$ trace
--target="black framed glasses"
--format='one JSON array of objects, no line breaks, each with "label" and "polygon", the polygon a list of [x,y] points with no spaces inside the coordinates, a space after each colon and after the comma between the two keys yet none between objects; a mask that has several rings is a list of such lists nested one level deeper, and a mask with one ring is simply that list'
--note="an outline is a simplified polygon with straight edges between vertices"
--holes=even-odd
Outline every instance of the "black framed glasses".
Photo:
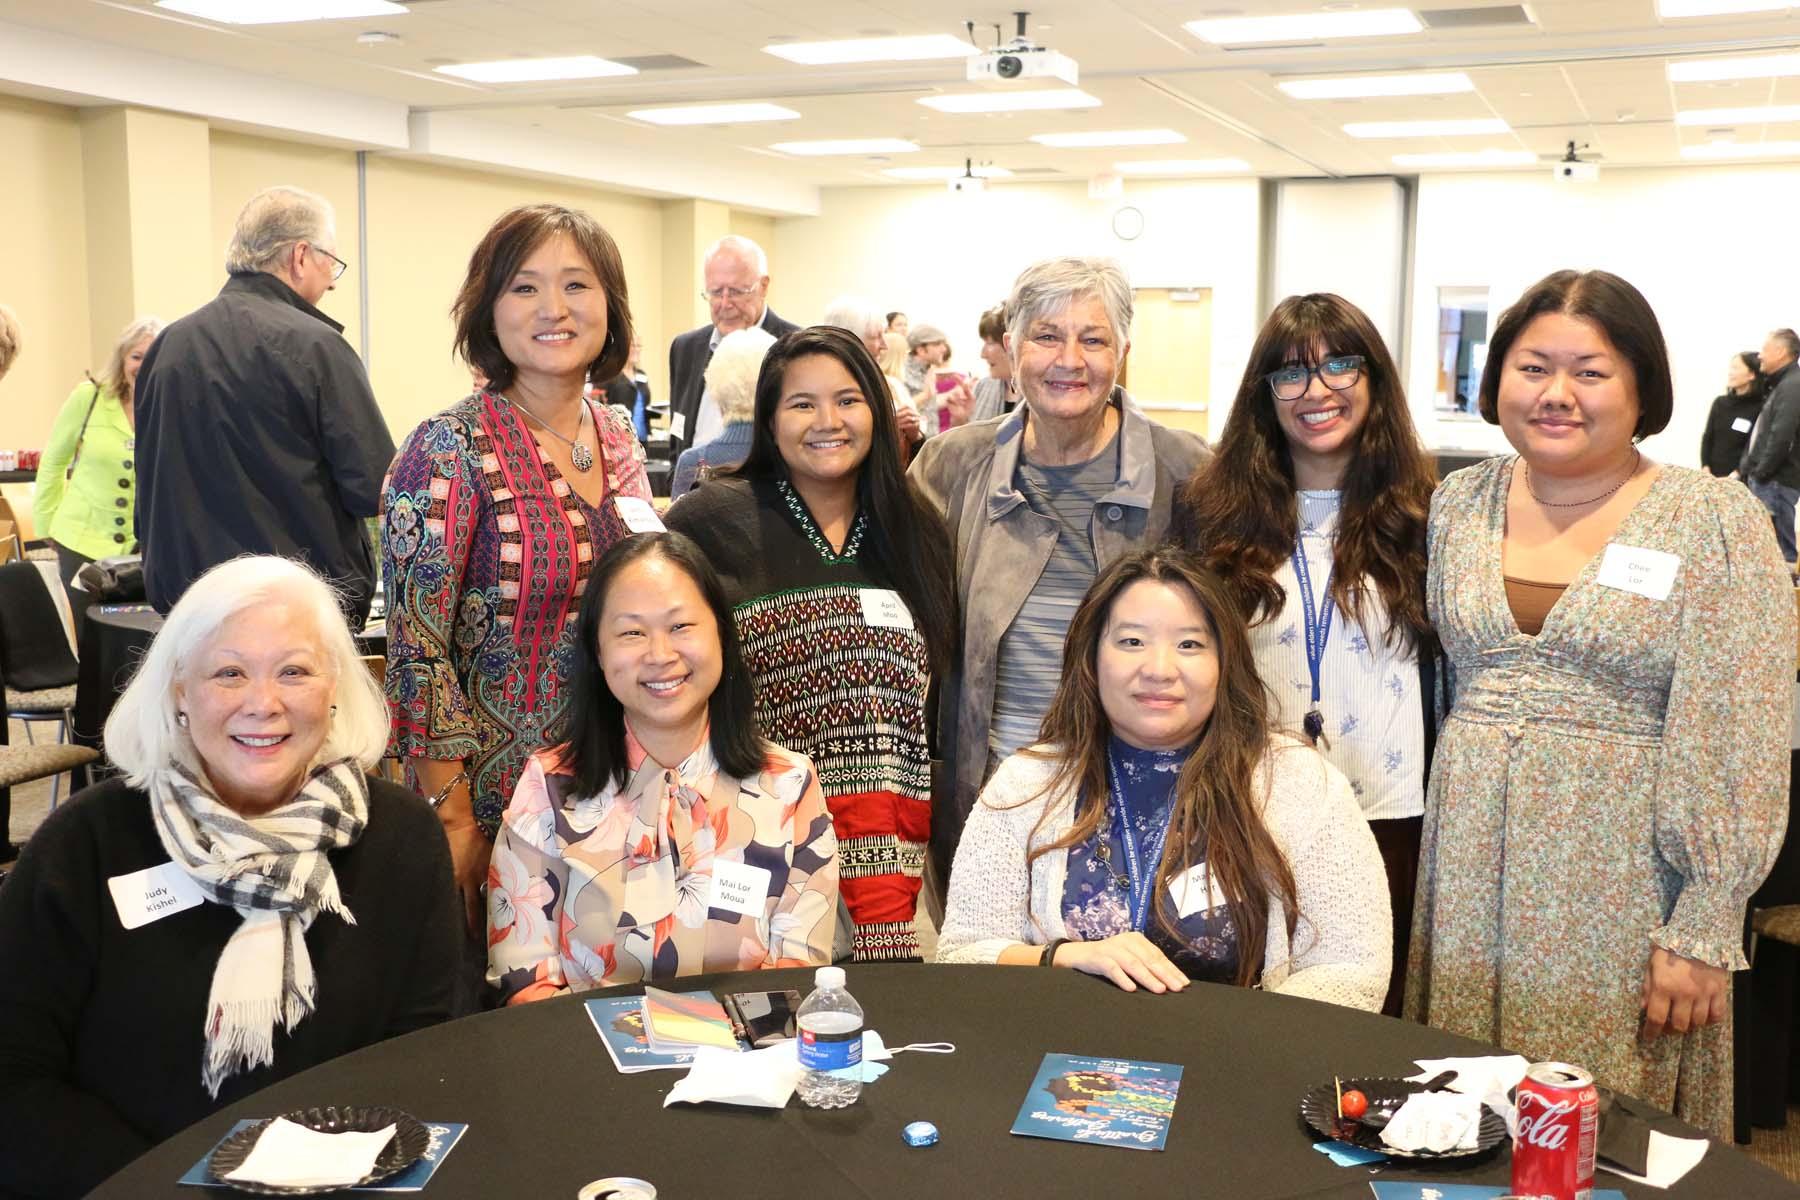
[{"label": "black framed glasses", "polygon": [[1285,364],[1265,376],[1275,399],[1290,403],[1301,398],[1309,388],[1312,377],[1316,376],[1331,391],[1344,391],[1359,381],[1365,362],[1362,355],[1333,355],[1312,366],[1299,363]]},{"label": "black framed glasses", "polygon": [[308,243],[310,249],[330,259],[334,265],[332,271],[331,278],[334,283],[341,278],[348,268],[348,263],[329,251],[325,250],[321,247]]}]

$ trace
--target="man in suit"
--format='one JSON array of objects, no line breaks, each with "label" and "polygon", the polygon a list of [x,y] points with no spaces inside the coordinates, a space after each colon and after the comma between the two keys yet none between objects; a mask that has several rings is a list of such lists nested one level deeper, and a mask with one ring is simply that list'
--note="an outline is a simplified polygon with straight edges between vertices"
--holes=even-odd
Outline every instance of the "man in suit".
[{"label": "man in suit", "polygon": [[1796,560],[1796,504],[1800,499],[1800,364],[1800,335],[1786,328],[1771,332],[1762,348],[1761,369],[1767,383],[1768,397],[1754,427],[1740,466],[1740,474],[1752,493],[1770,510],[1782,555],[1792,569]]},{"label": "man in suit", "polygon": [[729,234],[710,247],[703,260],[703,294],[710,307],[711,323],[677,336],[670,346],[670,381],[669,422],[672,452],[710,441],[724,426],[717,406],[705,397],[704,371],[722,337],[743,328],[760,327],[776,338],[799,328],[775,314],[765,303],[770,281],[766,252],[752,240]]}]

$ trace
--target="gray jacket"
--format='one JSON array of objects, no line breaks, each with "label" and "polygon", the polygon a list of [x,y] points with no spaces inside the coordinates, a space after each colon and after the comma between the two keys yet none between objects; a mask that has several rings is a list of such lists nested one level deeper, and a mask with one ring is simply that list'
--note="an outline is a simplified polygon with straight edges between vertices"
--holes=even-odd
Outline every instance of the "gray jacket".
[{"label": "gray jacket", "polygon": [[[1054,549],[1059,526],[1055,520],[1035,513],[1014,484],[1022,448],[1027,408],[1023,405],[1007,416],[968,424],[925,441],[908,475],[944,516],[956,542],[956,567],[963,628],[960,667],[942,684],[938,700],[938,752],[949,774],[948,787],[935,787],[930,856],[939,880],[946,883],[957,840],[984,782],[1000,640],[1040,577]],[[1121,388],[1113,395],[1122,415],[1120,470],[1114,489],[1096,504],[1090,528],[1100,569],[1134,548],[1168,540],[1173,494],[1210,455],[1204,441],[1194,434],[1166,428],[1148,419]]]}]

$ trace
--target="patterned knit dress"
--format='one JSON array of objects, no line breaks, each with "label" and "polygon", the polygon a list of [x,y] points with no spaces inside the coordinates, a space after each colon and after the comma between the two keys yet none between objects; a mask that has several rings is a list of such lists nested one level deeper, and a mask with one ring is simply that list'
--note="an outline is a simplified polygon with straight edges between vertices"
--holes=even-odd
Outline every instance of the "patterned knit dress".
[{"label": "patterned knit dress", "polygon": [[840,888],[856,926],[854,948],[857,960],[917,958],[919,952],[913,923],[930,826],[930,763],[925,714],[930,662],[924,637],[883,569],[868,559],[866,517],[858,514],[840,553],[834,553],[797,494],[783,482],[726,479],[708,482],[676,503],[666,515],[667,526],[696,540],[725,584],[756,693],[756,713],[761,736],[813,760],[839,839]]}]

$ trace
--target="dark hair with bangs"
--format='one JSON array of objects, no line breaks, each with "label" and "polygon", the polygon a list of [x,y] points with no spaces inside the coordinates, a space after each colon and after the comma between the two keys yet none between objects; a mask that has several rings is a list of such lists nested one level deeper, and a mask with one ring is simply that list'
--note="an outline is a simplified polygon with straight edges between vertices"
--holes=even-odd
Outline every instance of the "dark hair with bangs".
[{"label": "dark hair with bangs", "polygon": [[1227,424],[1212,457],[1178,493],[1173,525],[1178,542],[1197,553],[1206,569],[1228,581],[1244,614],[1252,623],[1268,619],[1282,610],[1287,598],[1274,574],[1294,550],[1298,529],[1294,468],[1288,441],[1278,421],[1267,374],[1294,361],[1311,366],[1329,355],[1361,355],[1370,403],[1344,477],[1331,583],[1332,601],[1363,624],[1363,590],[1372,584],[1390,617],[1383,637],[1408,636],[1422,649],[1431,640],[1425,600],[1426,526],[1437,472],[1414,427],[1396,366],[1378,331],[1359,308],[1334,293],[1291,296],[1276,306],[1255,339]]},{"label": "dark hair with bangs", "polygon": [[519,206],[502,215],[489,229],[471,255],[465,278],[451,309],[455,324],[454,347],[461,359],[487,376],[491,390],[502,391],[512,385],[516,369],[501,348],[495,328],[494,309],[498,300],[528,258],[545,240],[559,233],[569,236],[595,273],[606,301],[607,333],[598,358],[588,365],[588,379],[605,381],[619,375],[627,360],[633,335],[626,280],[620,252],[613,238],[586,212],[555,205]]},{"label": "dark hair with bangs", "polygon": [[774,435],[774,418],[783,396],[787,366],[798,359],[820,355],[836,359],[850,373],[871,412],[873,430],[869,452],[857,471],[857,509],[867,517],[867,539],[862,552],[880,566],[911,611],[926,644],[934,674],[943,677],[953,668],[958,646],[958,623],[952,537],[942,517],[907,478],[902,467],[899,433],[888,384],[859,337],[834,326],[816,326],[785,334],[767,352],[758,377],[751,448],[742,465],[725,474],[751,480],[786,479],[790,474]]},{"label": "dark hair with bangs", "polygon": [[1560,270],[1540,279],[1503,313],[1492,332],[1478,395],[1480,415],[1491,424],[1498,424],[1497,395],[1507,358],[1520,334],[1537,316],[1557,312],[1592,323],[1632,367],[1640,413],[1633,434],[1634,442],[1662,431],[1671,419],[1674,401],[1667,349],[1657,318],[1644,296],[1626,280],[1609,272]]},{"label": "dark hair with bangs", "polygon": [[653,555],[677,566],[695,582],[716,622],[721,652],[721,677],[708,702],[709,736],[713,756],[726,777],[736,779],[754,778],[764,767],[766,752],[756,727],[752,684],[742,654],[731,607],[722,585],[700,548],[683,534],[669,532],[634,534],[615,543],[598,561],[588,579],[577,622],[569,672],[570,704],[551,739],[563,745],[562,758],[574,775],[576,794],[593,797],[610,786],[623,787],[628,777],[624,707],[608,686],[597,650],[607,594],[619,573],[630,564]]},{"label": "dark hair with bangs", "polygon": [[1215,703],[1194,750],[1178,773],[1163,856],[1156,874],[1154,918],[1167,932],[1179,937],[1177,919],[1169,900],[1170,884],[1203,857],[1222,890],[1239,937],[1238,986],[1252,986],[1262,973],[1271,899],[1282,904],[1290,943],[1299,917],[1294,873],[1260,816],[1266,783],[1261,765],[1271,750],[1270,701],[1256,668],[1245,621],[1228,586],[1187,553],[1170,545],[1130,552],[1100,572],[1072,618],[1065,643],[1061,683],[1041,725],[1041,742],[1057,756],[1055,768],[1039,795],[1078,791],[1072,828],[1060,839],[1039,845],[1039,829],[1054,816],[1048,805],[1028,841],[1026,875],[1039,856],[1090,841],[1107,815],[1109,788],[1107,769],[1111,726],[1102,701],[1097,660],[1115,604],[1128,587],[1141,581],[1157,581],[1190,596],[1206,620],[1219,666]]}]

